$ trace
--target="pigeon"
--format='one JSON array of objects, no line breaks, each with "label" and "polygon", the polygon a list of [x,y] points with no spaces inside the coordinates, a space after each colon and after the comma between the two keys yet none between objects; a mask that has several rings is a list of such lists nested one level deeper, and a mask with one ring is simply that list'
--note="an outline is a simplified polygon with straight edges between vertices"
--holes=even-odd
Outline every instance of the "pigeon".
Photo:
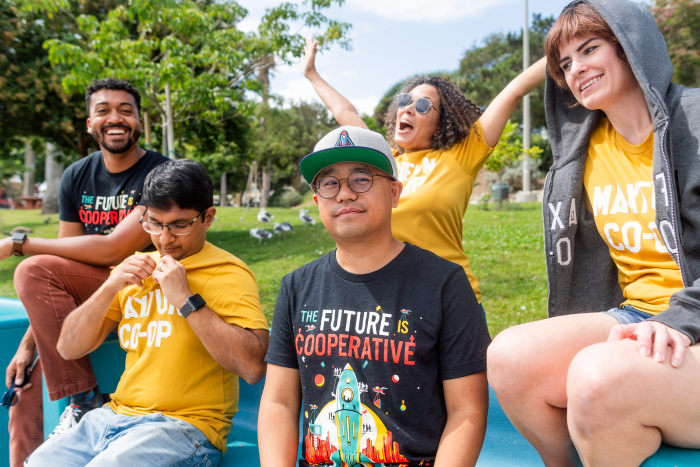
[{"label": "pigeon", "polygon": [[285,231],[291,231],[293,232],[294,230],[293,226],[288,222],[286,221],[281,224],[281,228]]},{"label": "pigeon", "polygon": [[51,220],[51,217],[48,217],[48,218],[44,220],[44,224],[49,224]]},{"label": "pigeon", "polygon": [[257,217],[258,221],[265,223],[267,223],[271,221],[271,220],[275,217],[263,208],[262,207]]},{"label": "pigeon", "polygon": [[274,226],[273,227],[273,233],[277,235],[280,235],[283,239],[283,237],[285,230],[278,222],[275,222]]},{"label": "pigeon", "polygon": [[17,226],[10,230],[10,234],[14,235],[16,233],[33,233],[33,230],[27,227],[21,226]]},{"label": "pigeon", "polygon": [[307,215],[308,211],[304,209],[300,209],[299,214],[299,218],[306,224],[315,225],[316,223],[315,219]]},{"label": "pigeon", "polygon": [[250,236],[251,236],[258,239],[259,241],[259,245],[265,238],[265,240],[270,238],[274,235],[268,231],[267,231],[263,229],[255,228],[250,230]]}]

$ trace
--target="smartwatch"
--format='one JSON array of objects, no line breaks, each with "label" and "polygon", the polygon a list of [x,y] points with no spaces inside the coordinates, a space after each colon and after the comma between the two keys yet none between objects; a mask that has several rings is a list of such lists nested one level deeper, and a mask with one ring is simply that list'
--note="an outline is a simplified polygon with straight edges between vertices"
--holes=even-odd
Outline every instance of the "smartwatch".
[{"label": "smartwatch", "polygon": [[191,312],[196,311],[204,307],[206,304],[205,300],[198,294],[195,294],[187,298],[185,305],[179,310],[182,316],[186,318]]},{"label": "smartwatch", "polygon": [[22,250],[22,246],[27,237],[27,233],[14,233],[11,238],[12,240],[12,254],[15,256],[24,256]]}]

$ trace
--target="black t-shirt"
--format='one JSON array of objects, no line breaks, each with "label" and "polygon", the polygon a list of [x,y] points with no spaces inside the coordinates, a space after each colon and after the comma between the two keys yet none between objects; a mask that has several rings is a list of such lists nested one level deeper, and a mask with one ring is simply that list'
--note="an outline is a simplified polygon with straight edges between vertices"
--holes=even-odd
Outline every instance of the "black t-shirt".
[{"label": "black t-shirt", "polygon": [[383,268],[370,274],[356,275],[343,270],[337,262],[334,251],[284,277],[277,301],[266,362],[300,370],[303,399],[303,448],[300,466],[332,463],[354,465],[358,463],[432,465],[447,418],[442,381],[486,371],[486,350],[490,340],[484,317],[463,268],[415,246],[407,244],[401,253]]},{"label": "black t-shirt", "polygon": [[62,177],[59,194],[59,217],[61,221],[83,223],[86,234],[108,234],[141,202],[141,192],[145,178],[152,169],[169,159],[153,151],[148,151],[132,166],[126,170],[118,173],[110,173],[105,166],[102,152],[98,151],[70,165],[65,171]]}]

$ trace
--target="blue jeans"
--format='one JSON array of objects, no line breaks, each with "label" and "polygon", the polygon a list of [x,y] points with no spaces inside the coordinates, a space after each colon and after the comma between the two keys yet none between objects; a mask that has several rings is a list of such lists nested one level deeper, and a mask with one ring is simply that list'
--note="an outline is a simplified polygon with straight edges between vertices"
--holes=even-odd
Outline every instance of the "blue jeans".
[{"label": "blue jeans", "polygon": [[135,417],[115,414],[108,406],[88,412],[78,424],[60,435],[48,439],[29,457],[25,465],[31,467],[82,467],[86,466],[95,467],[151,466],[156,467],[214,467],[218,465],[222,455],[221,451],[212,445],[205,435],[197,428],[187,422],[157,413]]},{"label": "blue jeans", "polygon": [[651,318],[653,315],[641,311],[629,305],[625,305],[620,308],[615,308],[602,312],[610,315],[616,319],[621,324],[636,324]]}]

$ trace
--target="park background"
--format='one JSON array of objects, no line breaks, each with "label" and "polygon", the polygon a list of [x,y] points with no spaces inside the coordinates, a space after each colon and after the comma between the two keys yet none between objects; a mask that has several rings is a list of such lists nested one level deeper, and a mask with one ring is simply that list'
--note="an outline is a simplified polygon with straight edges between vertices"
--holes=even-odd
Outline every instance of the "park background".
[{"label": "park background", "polygon": [[[303,207],[319,220],[308,188],[299,177],[298,162],[336,123],[301,74],[300,60],[304,39],[312,34],[322,43],[316,66],[324,79],[352,101],[370,128],[383,132],[383,114],[404,80],[419,73],[448,77],[482,109],[523,69],[524,0],[405,0],[308,0],[290,4],[277,0],[129,0],[0,0],[0,207],[17,208],[0,211],[0,232],[7,234],[19,226],[32,230],[31,236],[56,237],[58,229],[57,190],[65,166],[99,149],[85,130],[84,88],[94,79],[112,76],[133,82],[142,93],[145,131],[140,143],[173,158],[191,158],[203,163],[214,182],[219,210],[208,240],[242,258],[256,274],[265,311],[270,321],[282,276],[334,248],[333,241],[321,225],[302,224],[298,210]],[[492,337],[510,325],[545,318],[547,289],[542,240],[541,203],[513,203],[513,193],[522,188],[523,112],[519,107],[479,179],[464,221],[463,245],[479,281]],[[667,40],[675,70],[673,81],[691,87],[700,86],[700,1],[692,0],[658,0],[648,5]],[[542,102],[544,85],[531,94],[532,186],[537,191],[552,160]],[[527,14],[530,64],[542,57],[545,35],[567,1],[531,0]],[[257,220],[258,208],[265,207],[280,221],[291,221],[296,232],[259,243],[249,235],[250,228],[269,228]],[[0,296],[16,297],[12,279],[19,257],[0,262]],[[512,197],[494,203],[492,185],[507,184]],[[36,194],[41,196],[42,210],[18,209],[30,207]]]}]

